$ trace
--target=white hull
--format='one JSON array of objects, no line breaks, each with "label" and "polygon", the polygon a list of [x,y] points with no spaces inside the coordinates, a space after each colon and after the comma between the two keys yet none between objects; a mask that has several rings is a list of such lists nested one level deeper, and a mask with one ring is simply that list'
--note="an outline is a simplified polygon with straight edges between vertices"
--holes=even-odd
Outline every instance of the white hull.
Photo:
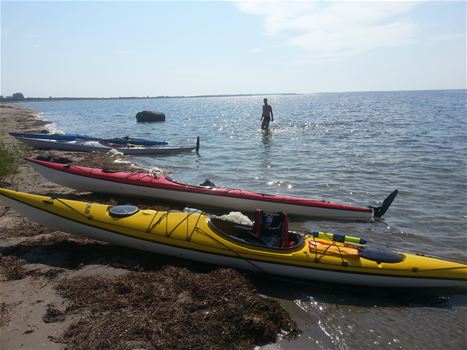
[{"label": "white hull", "polygon": [[411,278],[371,275],[323,270],[248,260],[242,258],[223,256],[156,243],[111,232],[70,220],[64,218],[11,199],[7,197],[1,197],[13,208],[25,216],[39,223],[54,229],[123,246],[171,256],[189,259],[219,265],[292,278],[308,280],[315,280],[334,283],[378,287],[452,287],[467,286],[467,282],[463,281],[419,278]]},{"label": "white hull", "polygon": [[236,210],[252,212],[259,208],[269,212],[285,212],[291,215],[338,220],[361,221],[367,221],[372,219],[372,213],[357,211],[289,204],[240,198],[172,190],[162,189],[152,187],[132,185],[83,176],[73,174],[50,168],[36,163],[30,163],[33,168],[48,180],[69,188],[100,193],[115,194],[126,196],[142,198],[159,199],[197,205],[201,205],[232,210]]}]

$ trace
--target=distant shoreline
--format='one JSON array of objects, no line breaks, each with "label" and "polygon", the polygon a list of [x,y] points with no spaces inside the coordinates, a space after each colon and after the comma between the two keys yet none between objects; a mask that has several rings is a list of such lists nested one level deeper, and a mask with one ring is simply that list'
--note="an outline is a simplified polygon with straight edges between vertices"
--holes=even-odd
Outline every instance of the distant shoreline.
[{"label": "distant shoreline", "polygon": [[186,95],[172,96],[129,96],[107,97],[30,97],[19,99],[8,97],[0,98],[0,103],[23,102],[63,101],[71,100],[73,101],[80,100],[129,100],[152,99],[166,99],[189,98],[202,98],[243,97],[266,96],[296,96],[312,94],[321,94],[344,93],[387,93],[410,92],[444,92],[463,91],[467,91],[467,89],[427,89],[425,90],[386,90],[364,91],[330,91],[307,93],[268,93],[260,94],[262,93],[242,94],[227,94],[205,95],[192,95],[184,96]]},{"label": "distant shoreline", "polygon": [[175,96],[139,96],[117,97],[50,97],[46,98],[40,97],[32,97],[20,99],[6,98],[0,99],[0,103],[5,102],[20,102],[43,101],[73,100],[122,100],[145,99],[163,99],[186,98],[197,98],[220,97],[241,97],[260,96],[283,95],[303,95],[298,93],[269,93],[267,94],[227,94],[211,95]]}]

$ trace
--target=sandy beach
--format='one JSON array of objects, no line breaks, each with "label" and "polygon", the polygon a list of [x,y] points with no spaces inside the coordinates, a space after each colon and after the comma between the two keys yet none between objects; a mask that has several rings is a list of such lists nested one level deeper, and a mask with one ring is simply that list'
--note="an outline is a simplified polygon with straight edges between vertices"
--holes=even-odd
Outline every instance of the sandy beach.
[{"label": "sandy beach", "polygon": [[[129,349],[167,348],[174,349],[214,349],[237,348],[247,349],[274,342],[280,331],[285,330],[292,338],[299,333],[295,323],[277,301],[258,294],[249,279],[237,271],[196,264],[110,245],[54,231],[31,222],[0,202],[0,349],[9,349]],[[16,175],[5,180],[2,186],[21,191],[110,203],[119,201],[119,199],[74,191],[47,181],[22,162]],[[11,106],[0,106],[0,136],[4,143],[24,147],[7,133],[11,131],[41,132],[48,123],[37,118],[38,112]],[[111,159],[103,156],[63,152],[47,152],[51,155],[89,164],[111,163]],[[26,150],[29,156],[40,155],[36,150]]]}]

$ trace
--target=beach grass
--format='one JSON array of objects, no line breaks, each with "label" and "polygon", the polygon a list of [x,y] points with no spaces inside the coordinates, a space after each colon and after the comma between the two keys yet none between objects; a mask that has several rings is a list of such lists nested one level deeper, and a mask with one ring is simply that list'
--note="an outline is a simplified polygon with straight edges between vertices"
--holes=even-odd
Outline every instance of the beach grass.
[{"label": "beach grass", "polygon": [[19,145],[9,144],[4,142],[0,140],[0,181],[5,181],[7,177],[12,176],[16,173],[20,164],[22,157],[26,156],[27,150],[23,146]]}]

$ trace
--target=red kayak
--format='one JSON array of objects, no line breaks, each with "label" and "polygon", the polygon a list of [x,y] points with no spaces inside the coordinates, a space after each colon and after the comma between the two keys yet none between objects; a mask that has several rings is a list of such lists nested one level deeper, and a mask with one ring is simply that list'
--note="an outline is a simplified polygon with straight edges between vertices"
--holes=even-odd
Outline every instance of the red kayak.
[{"label": "red kayak", "polygon": [[240,189],[217,187],[208,182],[206,186],[195,186],[174,181],[168,177],[152,175],[148,173],[110,172],[106,170],[51,162],[29,158],[25,159],[30,162],[34,169],[47,179],[60,185],[80,190],[143,198],[160,199],[185,203],[189,204],[252,212],[259,208],[269,212],[286,212],[291,215],[319,218],[346,220],[369,220],[383,216],[399,191],[393,191],[384,201],[381,207],[356,207],[293,197],[271,195],[252,192]]}]

